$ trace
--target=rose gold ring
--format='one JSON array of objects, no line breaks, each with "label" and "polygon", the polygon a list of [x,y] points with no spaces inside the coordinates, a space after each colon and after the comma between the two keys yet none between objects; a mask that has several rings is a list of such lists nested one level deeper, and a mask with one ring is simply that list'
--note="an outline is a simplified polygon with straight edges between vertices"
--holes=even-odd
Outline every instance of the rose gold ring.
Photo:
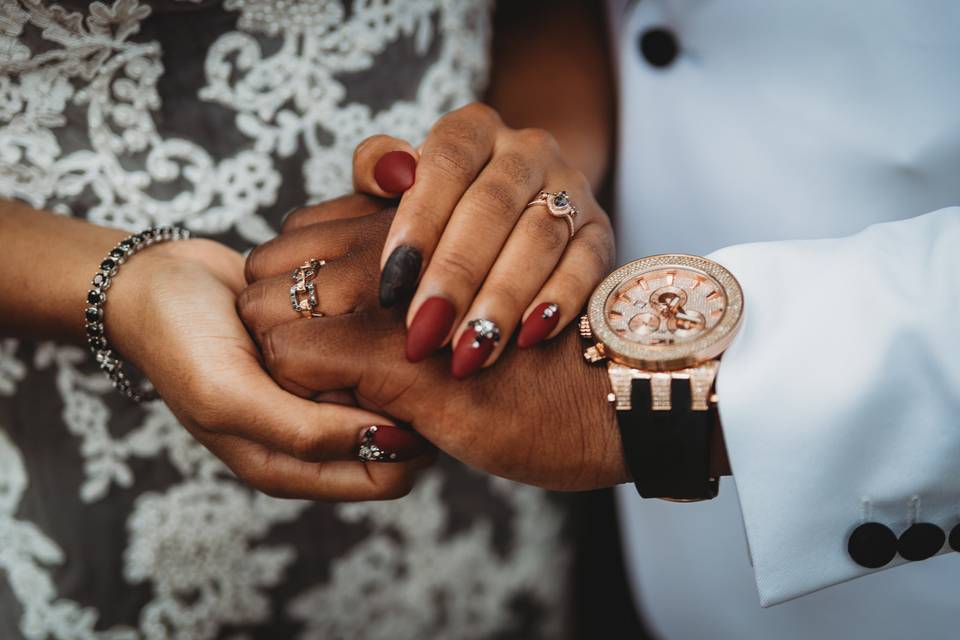
[{"label": "rose gold ring", "polygon": [[306,261],[292,272],[291,278],[295,282],[290,288],[290,299],[293,310],[305,317],[323,317],[322,313],[317,311],[318,301],[315,285],[313,281],[318,271],[326,264],[325,260],[313,258]]},{"label": "rose gold ring", "polygon": [[574,235],[576,230],[575,225],[575,218],[580,212],[566,191],[561,191],[554,193],[542,190],[532,202],[528,203],[527,207],[536,206],[545,206],[548,210],[549,214],[558,218],[564,218],[568,225],[571,239]]}]

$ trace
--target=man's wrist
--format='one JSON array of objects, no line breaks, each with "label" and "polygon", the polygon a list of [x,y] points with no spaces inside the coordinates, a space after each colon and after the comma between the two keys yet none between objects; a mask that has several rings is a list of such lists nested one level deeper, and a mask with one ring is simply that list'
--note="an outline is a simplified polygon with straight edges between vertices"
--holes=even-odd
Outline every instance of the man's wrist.
[{"label": "man's wrist", "polygon": [[567,330],[566,338],[571,345],[570,351],[581,381],[579,387],[581,391],[573,398],[582,421],[581,427],[585,432],[583,440],[586,451],[584,456],[585,466],[580,484],[584,485],[582,489],[604,488],[632,481],[623,456],[623,447],[618,427],[614,405],[608,398],[612,388],[605,367],[591,366],[585,362],[582,355],[583,347],[581,338],[573,328]]}]

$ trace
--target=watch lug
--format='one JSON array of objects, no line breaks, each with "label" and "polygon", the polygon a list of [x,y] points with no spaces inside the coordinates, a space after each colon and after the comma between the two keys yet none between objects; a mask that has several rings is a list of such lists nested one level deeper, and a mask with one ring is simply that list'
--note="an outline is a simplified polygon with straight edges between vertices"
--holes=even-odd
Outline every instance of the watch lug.
[{"label": "watch lug", "polygon": [[719,367],[719,361],[715,359],[703,363],[687,370],[689,374],[691,393],[692,411],[707,411],[712,400],[715,403],[715,395],[711,391],[713,387]]},{"label": "watch lug", "polygon": [[617,411],[626,411],[632,409],[632,381],[636,370],[610,361],[608,365],[608,375],[611,381],[612,391],[611,395]]},{"label": "watch lug", "polygon": [[670,411],[672,407],[671,389],[674,379],[687,379],[690,383],[691,409],[695,411],[708,411],[710,404],[716,404],[716,394],[712,392],[719,365],[718,360],[711,360],[694,367],[672,372],[659,372],[638,370],[611,361],[608,365],[608,372],[613,390],[613,399],[616,403],[616,410],[630,410],[632,406],[631,396],[633,379],[650,380],[653,411]]}]

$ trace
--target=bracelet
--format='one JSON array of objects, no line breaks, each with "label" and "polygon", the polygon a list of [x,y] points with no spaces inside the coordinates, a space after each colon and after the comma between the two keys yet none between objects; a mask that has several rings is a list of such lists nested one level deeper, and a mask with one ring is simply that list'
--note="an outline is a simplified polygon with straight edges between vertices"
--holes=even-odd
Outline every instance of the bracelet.
[{"label": "bracelet", "polygon": [[164,241],[188,239],[191,233],[187,230],[173,227],[151,227],[140,233],[129,236],[116,245],[106,256],[92,280],[92,287],[87,295],[86,301],[88,305],[84,313],[86,335],[88,345],[101,370],[106,374],[115,389],[132,401],[140,402],[157,398],[156,391],[149,387],[135,388],[123,369],[124,363],[115,356],[106,337],[104,322],[104,305],[106,301],[106,292],[123,263],[134,255],[147,247]]}]

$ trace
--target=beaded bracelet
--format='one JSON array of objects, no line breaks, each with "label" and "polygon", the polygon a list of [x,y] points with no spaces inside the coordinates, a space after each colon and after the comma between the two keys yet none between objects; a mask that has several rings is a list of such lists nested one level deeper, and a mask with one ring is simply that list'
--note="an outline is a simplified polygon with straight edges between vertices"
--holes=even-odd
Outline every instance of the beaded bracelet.
[{"label": "beaded bracelet", "polygon": [[88,307],[84,311],[85,327],[88,345],[102,371],[107,375],[115,389],[134,402],[156,399],[156,392],[151,388],[135,388],[123,370],[123,362],[114,355],[106,337],[104,325],[104,305],[106,301],[106,292],[123,263],[134,255],[149,246],[163,241],[188,239],[191,233],[184,229],[172,227],[151,227],[140,233],[129,236],[112,249],[101,263],[99,271],[94,275],[91,288],[87,295]]}]

